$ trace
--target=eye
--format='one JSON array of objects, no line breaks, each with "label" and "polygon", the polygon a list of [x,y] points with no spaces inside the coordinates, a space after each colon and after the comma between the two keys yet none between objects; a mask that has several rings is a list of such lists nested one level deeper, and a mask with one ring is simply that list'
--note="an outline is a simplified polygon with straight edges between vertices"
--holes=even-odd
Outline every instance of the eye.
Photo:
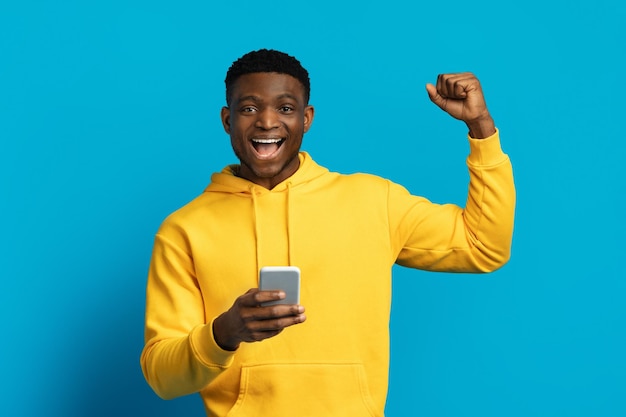
[{"label": "eye", "polygon": [[256,108],[252,106],[244,106],[246,107],[242,107],[240,110],[241,113],[252,113],[256,111]]},{"label": "eye", "polygon": [[295,109],[293,106],[286,105],[279,107],[279,111],[282,113],[291,113],[296,110]]}]

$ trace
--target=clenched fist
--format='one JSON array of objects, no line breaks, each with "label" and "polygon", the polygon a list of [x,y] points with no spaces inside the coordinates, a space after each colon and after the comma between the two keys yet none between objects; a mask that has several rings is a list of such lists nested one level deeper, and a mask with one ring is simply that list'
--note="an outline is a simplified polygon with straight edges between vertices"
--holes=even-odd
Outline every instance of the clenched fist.
[{"label": "clenched fist", "polygon": [[471,137],[479,139],[488,137],[495,133],[495,125],[487,109],[481,86],[478,79],[470,72],[461,73],[441,74],[438,76],[436,86],[432,84],[427,84],[426,88],[431,101],[454,118],[464,121],[468,127]]}]

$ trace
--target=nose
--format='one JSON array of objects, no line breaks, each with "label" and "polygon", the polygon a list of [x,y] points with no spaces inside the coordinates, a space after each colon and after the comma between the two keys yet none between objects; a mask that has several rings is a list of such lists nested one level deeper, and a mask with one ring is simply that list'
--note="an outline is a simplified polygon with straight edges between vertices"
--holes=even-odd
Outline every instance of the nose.
[{"label": "nose", "polygon": [[259,128],[266,130],[270,130],[276,128],[280,126],[279,118],[277,113],[274,109],[266,108],[258,113],[258,116],[255,125]]}]

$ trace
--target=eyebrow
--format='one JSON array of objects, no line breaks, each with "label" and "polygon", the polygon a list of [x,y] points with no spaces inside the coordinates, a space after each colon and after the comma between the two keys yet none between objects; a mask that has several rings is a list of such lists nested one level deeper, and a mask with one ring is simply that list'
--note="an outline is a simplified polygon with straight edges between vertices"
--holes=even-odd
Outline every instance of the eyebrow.
[{"label": "eyebrow", "polygon": [[[235,101],[237,103],[239,103],[243,101],[249,100],[257,103],[263,101],[260,97],[253,95],[249,95],[247,96],[237,97]],[[284,93],[279,95],[274,98],[276,100],[281,100],[286,98],[291,99],[297,102],[299,102],[298,98],[294,95],[289,93]]]}]

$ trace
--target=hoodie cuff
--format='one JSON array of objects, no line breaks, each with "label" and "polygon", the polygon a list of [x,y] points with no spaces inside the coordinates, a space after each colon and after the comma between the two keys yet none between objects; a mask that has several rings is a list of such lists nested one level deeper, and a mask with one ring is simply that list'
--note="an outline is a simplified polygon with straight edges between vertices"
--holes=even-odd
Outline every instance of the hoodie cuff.
[{"label": "hoodie cuff", "polygon": [[213,332],[213,319],[209,324],[196,326],[191,332],[190,339],[192,349],[196,358],[206,366],[209,367],[228,368],[233,362],[235,352],[222,349],[215,340]]},{"label": "hoodie cuff", "polygon": [[474,166],[488,166],[497,165],[507,160],[507,155],[503,153],[501,148],[498,128],[493,135],[483,139],[477,139],[473,138],[468,135],[468,139],[470,144],[470,153],[467,159],[467,163]]}]

